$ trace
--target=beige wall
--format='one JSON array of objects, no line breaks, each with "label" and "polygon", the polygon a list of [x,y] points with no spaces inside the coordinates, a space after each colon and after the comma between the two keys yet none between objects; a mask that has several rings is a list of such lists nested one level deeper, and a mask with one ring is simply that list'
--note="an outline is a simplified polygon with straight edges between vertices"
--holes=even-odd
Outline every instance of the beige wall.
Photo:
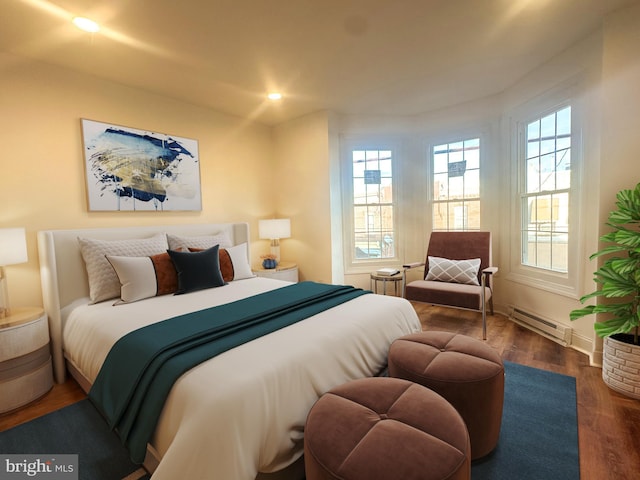
[{"label": "beige wall", "polygon": [[592,270],[583,261],[597,244],[598,231],[593,210],[598,208],[595,197],[588,193],[598,188],[599,182],[594,170],[600,164],[600,102],[602,50],[602,32],[598,31],[554,58],[505,92],[503,99],[505,114],[502,127],[504,144],[501,159],[504,171],[510,172],[511,190],[507,182],[502,190],[502,205],[510,205],[511,193],[517,173],[512,168],[510,134],[512,116],[525,105],[534,105],[553,92],[569,89],[573,97],[574,108],[579,108],[578,117],[582,119],[583,137],[574,139],[574,152],[582,151],[582,170],[572,169],[573,180],[578,182],[582,198],[576,199],[581,203],[582,218],[571,218],[573,233],[582,239],[580,251],[570,253],[578,256],[578,270],[565,289],[552,289],[540,282],[522,277],[515,263],[520,247],[517,242],[512,241],[511,231],[516,228],[509,208],[503,209],[501,227],[502,249],[499,254],[501,273],[496,284],[496,296],[503,310],[509,312],[513,306],[574,329],[572,340],[575,347],[591,354],[594,346],[593,319],[585,318],[572,323],[569,319],[570,311],[581,306],[578,299],[584,293],[584,286]]},{"label": "beige wall", "polygon": [[[616,191],[626,188],[633,188],[640,180],[640,9],[640,5],[623,10],[607,18],[604,29],[602,73],[602,129],[600,175],[600,224],[604,223],[610,210],[614,208]],[[602,233],[606,233],[602,226]]]},{"label": "beige wall", "polygon": [[[640,4],[609,16],[605,22],[603,40],[602,80],[601,157],[598,171],[599,185],[598,237],[610,231],[605,225],[609,212],[615,208],[615,195],[619,190],[634,188],[640,181],[640,54]],[[600,357],[602,353],[602,341],[596,337],[596,350]],[[596,285],[591,281],[586,291],[593,291]],[[596,262],[590,262],[590,272],[597,268]]]},{"label": "beige wall", "polygon": [[[270,180],[273,175],[271,129],[233,117],[61,68],[0,54],[0,144],[2,148],[0,178],[0,228],[26,227],[29,263],[7,267],[10,302],[14,306],[42,305],[36,239],[36,231],[46,229],[237,221],[249,221],[255,250],[262,247],[257,238],[257,219],[271,216],[274,211],[274,198]],[[128,212],[88,212],[85,175],[81,135],[81,118],[85,118],[197,139],[201,164],[202,212]]]},{"label": "beige wall", "polygon": [[[500,217],[497,206],[499,202],[494,181],[500,178],[500,171],[493,145],[498,143],[498,120],[500,112],[500,97],[495,96],[420,115],[400,117],[394,116],[342,116],[339,127],[343,141],[375,142],[381,139],[396,146],[395,154],[399,167],[393,172],[398,187],[393,195],[399,206],[398,222],[410,229],[397,239],[398,261],[374,266],[348,268],[344,274],[345,282],[363,288],[370,288],[370,272],[380,267],[400,267],[402,263],[421,262],[425,260],[431,221],[427,202],[428,192],[428,151],[431,143],[468,135],[480,135],[487,146],[481,181],[483,196],[481,227],[494,232],[498,230]],[[419,278],[422,270],[416,269],[408,273],[408,281]],[[494,238],[494,252],[499,251],[499,239]]]},{"label": "beige wall", "polygon": [[[411,163],[407,181],[421,182],[423,140],[457,128],[461,131],[480,125],[490,140],[499,141],[507,127],[498,120],[500,113],[536,97],[574,74],[585,75],[588,137],[584,139],[583,208],[584,257],[597,248],[603,223],[619,189],[633,187],[640,179],[640,135],[640,57],[640,7],[635,5],[608,17],[604,28],[533,72],[517,85],[501,95],[418,116],[396,118],[346,117],[321,111],[272,128],[252,124],[233,117],[60,68],[0,54],[0,140],[2,145],[0,203],[0,227],[26,226],[28,234],[29,263],[7,268],[11,301],[14,306],[41,305],[35,232],[39,229],[214,221],[250,221],[252,232],[254,261],[269,249],[267,241],[257,239],[257,219],[288,216],[292,222],[292,238],[282,241],[282,258],[299,263],[301,279],[339,282],[341,277],[347,282],[368,288],[368,275],[358,272],[342,277],[341,261],[338,144],[339,135],[392,135],[400,139]],[[190,213],[88,213],[81,143],[80,118],[87,118],[199,139],[204,210]],[[483,226],[499,233],[494,240],[494,257],[498,263],[507,261],[511,227],[508,211],[510,182],[506,148],[490,151],[490,168],[487,172],[489,208],[483,210]],[[579,305],[577,299],[505,281],[507,269],[501,269],[495,298],[503,305],[513,303],[568,324],[568,312]],[[417,231],[402,247],[406,260],[422,260],[427,242],[419,206],[408,214]],[[571,324],[591,354],[599,348],[590,318]],[[585,262],[582,280],[583,294],[594,289],[591,274],[595,266]]]},{"label": "beige wall", "polygon": [[[501,268],[496,280],[495,298],[497,306],[503,313],[508,313],[510,305],[515,305],[540,316],[550,318],[573,328],[575,347],[585,351],[598,363],[601,346],[593,331],[594,318],[584,318],[572,323],[568,312],[581,306],[578,297],[595,289],[591,276],[596,266],[587,261],[589,254],[598,248],[598,238],[603,232],[602,225],[619,189],[633,187],[640,179],[640,162],[636,159],[640,148],[640,87],[640,28],[640,7],[636,6],[621,10],[608,18],[603,28],[584,39],[531,73],[500,95],[415,117],[385,118],[354,116],[342,118],[341,134],[358,136],[394,134],[401,138],[413,158],[407,158],[405,164],[416,163],[414,177],[420,177],[424,171],[419,158],[430,138],[458,130],[483,128],[490,143],[502,145],[489,152],[484,187],[482,227],[494,231],[494,263]],[[576,253],[583,261],[575,283],[579,290],[571,295],[554,292],[515,281],[510,275],[512,218],[511,211],[514,172],[511,167],[510,150],[510,116],[512,111],[547,94],[560,86],[577,83],[580,87],[578,94],[583,110],[585,136],[581,140],[584,164],[580,179],[582,195],[580,199],[583,213],[578,234],[582,240],[583,249]],[[422,261],[426,245],[416,242],[405,249],[405,257]],[[368,275],[347,272],[347,281],[364,286]]]},{"label": "beige wall", "polygon": [[274,166],[275,179],[270,189],[275,200],[276,217],[291,218],[291,239],[281,240],[281,255],[283,260],[298,262],[300,279],[324,282],[332,282],[331,219],[330,194],[330,168],[329,115],[325,112],[318,112],[283,124],[274,128]]}]

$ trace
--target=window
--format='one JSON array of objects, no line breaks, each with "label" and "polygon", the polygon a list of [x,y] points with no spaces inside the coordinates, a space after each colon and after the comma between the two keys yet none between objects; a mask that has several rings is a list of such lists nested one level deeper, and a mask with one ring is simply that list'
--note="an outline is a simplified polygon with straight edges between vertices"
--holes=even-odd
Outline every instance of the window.
[{"label": "window", "polygon": [[352,150],[351,174],[353,185],[353,257],[354,261],[363,261],[367,259],[387,259],[396,257],[394,238],[394,206],[392,172],[392,150],[375,150]]},{"label": "window", "polygon": [[480,230],[480,138],[473,138],[465,140],[434,146],[432,151],[433,169],[433,189],[432,206],[433,230]]},{"label": "window", "polygon": [[567,106],[527,123],[523,133],[525,140],[522,153],[523,173],[520,201],[521,209],[521,261],[523,265],[564,273],[568,271],[569,212],[571,177],[571,107]]}]

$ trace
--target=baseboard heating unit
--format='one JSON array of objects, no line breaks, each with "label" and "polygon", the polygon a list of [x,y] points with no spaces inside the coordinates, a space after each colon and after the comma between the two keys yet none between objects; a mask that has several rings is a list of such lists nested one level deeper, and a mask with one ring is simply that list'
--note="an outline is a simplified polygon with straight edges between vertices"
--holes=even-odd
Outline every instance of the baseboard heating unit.
[{"label": "baseboard heating unit", "polygon": [[566,345],[571,343],[572,328],[559,324],[549,319],[546,319],[521,309],[517,307],[513,307],[510,317],[510,319],[528,328],[538,332],[553,340]]}]

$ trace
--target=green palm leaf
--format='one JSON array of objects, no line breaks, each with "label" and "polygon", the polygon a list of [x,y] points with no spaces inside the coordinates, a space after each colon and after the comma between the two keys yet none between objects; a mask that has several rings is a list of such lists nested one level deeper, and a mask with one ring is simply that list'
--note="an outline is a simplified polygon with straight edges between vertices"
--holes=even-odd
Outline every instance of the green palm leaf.
[{"label": "green palm leaf", "polygon": [[616,243],[630,247],[635,248],[640,247],[640,232],[638,232],[626,229],[621,229],[615,232],[614,238]]},{"label": "green palm leaf", "polygon": [[[640,300],[640,230],[637,226],[640,222],[640,183],[632,190],[621,190],[616,197],[617,210],[610,212],[608,225],[612,230],[599,238],[602,242],[610,244],[588,257],[592,259],[604,256],[610,256],[594,273],[594,280],[598,286],[597,290],[581,297],[580,302],[584,303],[591,299],[600,298],[596,305],[590,305],[570,311],[570,321],[590,315],[605,315],[605,320],[600,319],[593,325],[597,335],[604,337],[620,333],[628,333],[637,329],[640,324],[640,314],[638,307]],[[626,255],[612,256],[623,251]],[[616,303],[610,299],[621,299]]]},{"label": "green palm leaf", "polygon": [[640,259],[629,257],[631,258],[611,259],[611,268],[618,272],[622,275],[627,275],[635,272],[640,269]]}]

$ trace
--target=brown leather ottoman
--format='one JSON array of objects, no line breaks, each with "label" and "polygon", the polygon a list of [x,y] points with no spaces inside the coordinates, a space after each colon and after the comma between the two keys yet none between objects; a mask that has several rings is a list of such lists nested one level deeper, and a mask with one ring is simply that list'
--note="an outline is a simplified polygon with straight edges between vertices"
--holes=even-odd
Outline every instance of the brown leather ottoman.
[{"label": "brown leather ottoman", "polygon": [[420,332],[396,339],[392,344],[389,351],[389,375],[418,383],[439,393],[453,405],[465,421],[470,435],[472,460],[485,456],[495,448],[498,442],[501,424],[504,396],[504,367],[500,355],[491,347],[479,340],[463,335],[445,332]]},{"label": "brown leather ottoman", "polygon": [[306,480],[340,479],[345,480],[385,479],[422,480],[457,480],[470,478],[470,447],[468,433],[462,418],[449,403],[433,391],[409,381],[384,377],[378,377],[351,381],[333,389],[322,396],[309,411],[304,434],[304,455]]}]

